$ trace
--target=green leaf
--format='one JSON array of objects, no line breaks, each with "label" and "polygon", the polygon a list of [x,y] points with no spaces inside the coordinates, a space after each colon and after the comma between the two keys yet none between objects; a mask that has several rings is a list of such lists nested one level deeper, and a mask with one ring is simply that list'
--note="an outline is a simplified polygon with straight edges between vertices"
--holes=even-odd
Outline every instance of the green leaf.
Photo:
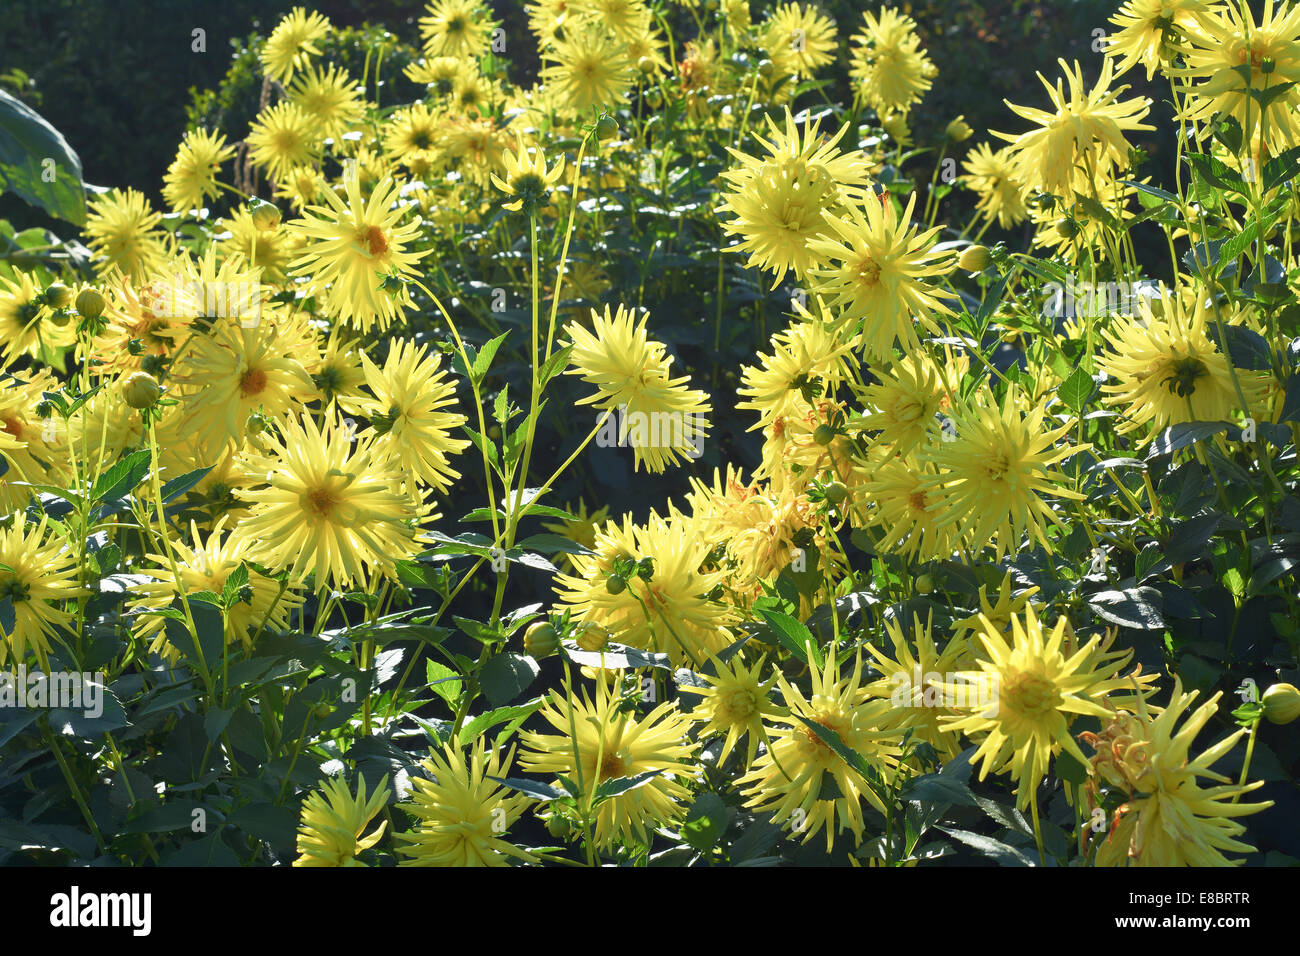
[{"label": "green leaf", "polygon": [[877,771],[868,764],[863,756],[845,745],[837,732],[799,714],[794,715],[820,738],[858,774],[871,790],[876,792],[878,796],[882,795],[883,783]]},{"label": "green leaf", "polygon": [[209,466],[191,471],[165,482],[161,487],[161,496],[164,504],[168,503],[195,487],[215,466]]},{"label": "green leaf", "polygon": [[485,664],[479,676],[479,682],[489,702],[494,706],[500,706],[506,704],[520,696],[535,680],[540,672],[539,664],[531,656],[510,652],[492,658]]},{"label": "green leaf", "polygon": [[457,698],[463,685],[463,678],[444,665],[431,660],[426,662],[426,681],[430,689],[441,697],[454,712],[457,702]]},{"label": "green leaf", "polygon": [[52,216],[80,226],[86,223],[85,189],[80,159],[62,135],[40,115],[9,93],[0,90],[0,191],[11,191],[29,203],[43,209]]},{"label": "green leaf", "polygon": [[485,343],[474,359],[471,371],[471,377],[477,383],[482,380],[491,366],[492,361],[500,347],[510,333],[506,332]]},{"label": "green leaf", "polygon": [[1092,395],[1095,388],[1095,383],[1092,376],[1080,365],[1070,375],[1057,389],[1057,394],[1066,405],[1077,413],[1081,412]]},{"label": "green leaf", "polygon": [[565,642],[564,647],[571,660],[579,665],[610,669],[624,669],[657,668],[667,670],[673,670],[669,656],[665,654],[648,652],[618,644],[609,643],[603,651],[585,651],[572,642]]},{"label": "green leaf", "polygon": [[248,584],[249,578],[249,571],[246,563],[242,562],[228,575],[223,587],[222,602],[223,606],[228,609],[232,607],[241,600],[240,593]]},{"label": "green leaf", "polygon": [[948,828],[940,826],[936,828],[964,844],[993,859],[1001,865],[1024,866],[1035,866],[1037,862],[1020,850],[991,837],[965,830]]},{"label": "green leaf", "polygon": [[1163,455],[1170,454],[1224,431],[1230,426],[1227,422],[1205,422],[1195,421],[1176,424],[1165,429],[1152,443],[1148,451],[1147,460]]},{"label": "green leaf", "polygon": [[93,504],[105,500],[110,501],[125,497],[142,481],[149,471],[151,452],[147,450],[138,450],[117,462],[102,474],[91,489],[89,501]]},{"label": "green leaf", "polygon": [[564,792],[539,782],[525,779],[512,777],[502,778],[487,776],[491,780],[517,791],[535,800],[543,802],[564,798]]},{"label": "green leaf", "polygon": [[1163,630],[1165,626],[1161,611],[1162,598],[1160,592],[1150,587],[1137,587],[1122,591],[1110,590],[1099,592],[1090,596],[1088,602],[1093,611],[1104,620],[1123,627],[1141,630]]},{"label": "green leaf", "polygon": [[716,793],[705,791],[699,795],[688,812],[681,830],[681,836],[690,846],[701,852],[706,852],[716,845],[728,825],[728,813],[726,805]]},{"label": "green leaf", "polygon": [[462,727],[457,743],[462,747],[467,746],[489,728],[497,724],[529,716],[542,705],[544,698],[538,697],[524,704],[497,708],[479,715]]},{"label": "green leaf", "polygon": [[649,770],[631,777],[623,777],[608,779],[599,783],[594,792],[594,800],[598,801],[625,793],[643,786],[660,775],[662,771],[656,770]]},{"label": "green leaf", "polygon": [[799,660],[807,664],[811,663],[808,655],[810,648],[812,657],[811,662],[817,669],[824,667],[824,663],[818,642],[806,626],[793,618],[783,613],[760,607],[756,608],[757,612],[772,629],[779,642]]}]

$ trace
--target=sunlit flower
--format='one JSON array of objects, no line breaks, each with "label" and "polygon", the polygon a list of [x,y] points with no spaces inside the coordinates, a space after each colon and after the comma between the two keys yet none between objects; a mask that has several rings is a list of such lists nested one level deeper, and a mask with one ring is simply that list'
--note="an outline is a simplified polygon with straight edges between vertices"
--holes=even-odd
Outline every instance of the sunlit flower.
[{"label": "sunlit flower", "polygon": [[297,867],[337,867],[366,865],[358,858],[360,853],[373,847],[383,836],[388,821],[381,821],[375,829],[363,837],[363,832],[388,801],[390,793],[386,774],[371,796],[367,797],[365,779],[359,776],[357,793],[354,797],[342,777],[329,780],[318,790],[311,793],[303,802],[297,844],[299,856],[292,864]]}]

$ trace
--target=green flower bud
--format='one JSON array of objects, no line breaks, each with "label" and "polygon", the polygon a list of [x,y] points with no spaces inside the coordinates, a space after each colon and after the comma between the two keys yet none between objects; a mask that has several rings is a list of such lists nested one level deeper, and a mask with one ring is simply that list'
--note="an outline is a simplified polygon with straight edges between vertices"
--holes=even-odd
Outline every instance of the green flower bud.
[{"label": "green flower bud", "polygon": [[832,504],[837,506],[844,502],[848,496],[848,489],[842,482],[834,481],[825,486],[824,492],[826,500]]},{"label": "green flower bud", "polygon": [[554,654],[559,646],[559,639],[555,627],[548,622],[542,621],[534,624],[526,631],[523,642],[525,653],[539,660]]},{"label": "green flower bud", "polygon": [[1275,724],[1281,725],[1291,723],[1300,717],[1300,690],[1290,683],[1279,683],[1271,686],[1266,690],[1261,699],[1263,705],[1265,718]]},{"label": "green flower bud", "polygon": [[53,283],[45,290],[45,300],[47,304],[56,309],[61,309],[67,306],[71,302],[72,298],[70,289],[65,285],[61,283]]},{"label": "green flower bud", "polygon": [[822,424],[817,426],[813,433],[813,440],[818,444],[824,446],[830,445],[836,436],[835,428],[827,424]]},{"label": "green flower bud", "polygon": [[104,311],[106,303],[102,294],[95,289],[87,288],[76,297],[75,307],[78,313],[85,318],[92,320],[98,318]]},{"label": "green flower bud", "polygon": [[139,371],[131,374],[126,380],[123,387],[124,398],[129,406],[135,409],[147,409],[156,404],[162,393],[162,388],[153,376],[143,371]]},{"label": "green flower bud", "polygon": [[610,633],[603,626],[593,623],[583,623],[575,632],[575,641],[583,651],[594,652],[601,650],[609,643]]},{"label": "green flower bud", "polygon": [[258,198],[254,198],[249,203],[248,207],[253,224],[259,230],[264,231],[273,229],[281,223],[281,210],[274,204]]},{"label": "green flower bud", "polygon": [[596,126],[596,131],[597,137],[601,140],[606,140],[611,139],[618,135],[619,131],[619,127],[617,121],[611,116],[607,114],[601,117]]},{"label": "green flower bud", "polygon": [[991,254],[987,247],[980,245],[971,245],[964,250],[958,260],[958,267],[964,271],[973,272],[981,272],[988,267],[991,261]]}]

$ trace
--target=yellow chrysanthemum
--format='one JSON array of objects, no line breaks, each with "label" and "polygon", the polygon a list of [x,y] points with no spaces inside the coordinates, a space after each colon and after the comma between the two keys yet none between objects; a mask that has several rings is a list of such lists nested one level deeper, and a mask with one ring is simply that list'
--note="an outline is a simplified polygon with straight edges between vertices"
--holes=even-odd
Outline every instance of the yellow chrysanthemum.
[{"label": "yellow chrysanthemum", "polygon": [[34,489],[16,483],[60,483],[67,471],[67,436],[65,422],[54,413],[40,414],[44,393],[58,390],[58,382],[48,369],[24,373],[23,378],[9,377],[0,391],[0,514],[9,514],[26,507],[33,497]]},{"label": "yellow chrysanthemum", "polygon": [[958,548],[962,540],[955,526],[938,522],[940,511],[945,502],[944,490],[933,482],[939,473],[934,468],[909,457],[900,457],[873,451],[864,462],[856,464],[860,471],[860,493],[851,498],[852,517],[855,525],[878,528],[880,537],[875,546],[882,551],[900,554],[908,559],[923,562],[950,558]]},{"label": "yellow chrysanthemum", "polygon": [[1152,79],[1155,69],[1169,67],[1184,49],[1188,35],[1208,19],[1211,5],[1204,0],[1127,0],[1109,22],[1119,29],[1107,37],[1106,54],[1118,59],[1116,73],[1122,74],[1140,62],[1145,68],[1147,79]]},{"label": "yellow chrysanthemum", "polygon": [[665,346],[648,338],[645,313],[637,320],[633,311],[620,305],[613,315],[607,305],[603,314],[591,310],[592,332],[573,322],[564,329],[573,343],[568,374],[580,375],[585,383],[595,386],[598,392],[578,401],[578,405],[593,404],[596,409],[610,411],[610,418],[604,420],[604,428],[617,434],[617,443],[633,447],[636,469],[644,464],[648,470],[660,474],[668,464],[677,464],[680,455],[697,458],[709,426],[705,417],[712,409],[704,392],[686,387],[689,377],[671,378],[672,357],[667,356]]},{"label": "yellow chrysanthemum", "polygon": [[1295,144],[1300,135],[1300,118],[1296,117],[1300,101],[1300,6],[1286,2],[1278,9],[1273,0],[1265,0],[1262,17],[1257,22],[1250,3],[1216,4],[1198,28],[1190,33],[1190,47],[1185,54],[1185,66],[1168,70],[1175,78],[1190,82],[1188,107],[1181,118],[1204,125],[1200,135],[1206,137],[1214,119],[1228,115],[1236,119],[1243,129],[1245,143],[1262,143],[1270,153]]},{"label": "yellow chrysanthemum", "polygon": [[508,777],[514,754],[513,748],[503,756],[499,749],[487,754],[484,738],[479,738],[468,753],[446,745],[443,755],[433,750],[422,764],[430,779],[412,776],[412,803],[398,805],[420,821],[411,831],[394,835],[405,866],[507,867],[511,858],[535,863],[535,857],[511,844],[504,836],[528,808],[528,798],[518,793],[509,794],[494,780]]},{"label": "yellow chrysanthemum", "polygon": [[1017,177],[1010,147],[1004,147],[995,153],[988,143],[981,143],[971,153],[963,164],[966,173],[962,181],[965,186],[979,195],[976,210],[988,221],[996,220],[1001,228],[1008,229],[1024,221],[1029,212],[1025,199],[1025,188]]},{"label": "yellow chrysanthemum", "polygon": [[1082,496],[1066,487],[1067,479],[1050,467],[1085,448],[1063,441],[1069,430],[1068,424],[1054,429],[1045,425],[1046,407],[1038,404],[1025,413],[1019,407],[1017,388],[1009,387],[1001,409],[981,391],[967,406],[953,410],[951,440],[939,440],[922,451],[923,458],[935,464],[941,472],[926,478],[926,486],[942,490],[943,502],[935,520],[936,526],[953,525],[970,541],[993,544],[998,558],[1018,548],[1025,534],[1051,552],[1052,546],[1044,526],[1061,522],[1046,499],[1051,497],[1081,500]]},{"label": "yellow chrysanthemum", "polygon": [[560,157],[555,165],[548,169],[544,152],[539,145],[525,147],[522,134],[516,131],[516,149],[512,152],[506,152],[503,158],[504,177],[491,176],[491,182],[511,199],[503,206],[513,211],[524,210],[530,217],[547,204],[550,190],[556,185],[564,169],[564,156]]},{"label": "yellow chrysanthemum", "polygon": [[0,666],[14,667],[24,664],[29,650],[42,669],[47,669],[50,642],[59,630],[69,631],[74,617],[61,609],[62,603],[85,593],[78,583],[79,574],[76,554],[65,540],[48,526],[48,519],[43,514],[38,522],[32,522],[24,511],[16,511],[0,524]]},{"label": "yellow chrysanthemum", "polygon": [[632,82],[634,65],[626,53],[624,45],[600,28],[591,26],[567,31],[546,57],[553,62],[541,71],[542,82],[553,88],[558,102],[563,103],[567,111],[590,115],[592,108],[611,110],[621,104]]},{"label": "yellow chrysanthemum", "polygon": [[829,236],[810,239],[807,249],[822,263],[808,270],[813,291],[826,297],[828,306],[853,319],[861,317],[860,341],[870,357],[888,356],[896,339],[906,351],[920,348],[914,325],[937,332],[934,314],[952,314],[942,300],[956,295],[926,281],[949,273],[955,264],[951,251],[935,251],[932,247],[941,228],[919,229],[911,221],[917,195],[913,192],[900,218],[890,200],[867,199],[864,205],[852,205],[839,214],[826,216]]},{"label": "yellow chrysanthemum", "polygon": [[743,367],[737,395],[746,398],[736,404],[736,409],[751,409],[759,413],[759,420],[751,430],[768,426],[778,417],[792,413],[799,396],[806,401],[833,392],[837,384],[848,376],[850,345],[841,341],[822,300],[818,298],[815,302],[816,315],[796,302],[795,309],[798,318],[784,330],[773,335],[770,341],[771,353],[758,353],[756,365]]},{"label": "yellow chrysanthemum", "polygon": [[275,570],[287,569],[296,583],[314,574],[317,587],[363,585],[377,575],[395,576],[394,561],[415,557],[421,550],[414,524],[428,511],[402,487],[403,475],[385,459],[375,456],[368,437],[355,435],[331,408],[319,428],[310,415],[281,425],[281,437],[266,436],[267,452],[248,454],[249,468],[266,475],[265,485],[238,491],[238,496],[251,503],[250,513],[237,527],[234,534],[246,542],[249,557]]},{"label": "yellow chrysanthemum", "polygon": [[979,661],[979,670],[958,672],[941,687],[954,703],[955,716],[941,718],[944,731],[960,732],[981,742],[971,761],[980,763],[980,781],[991,772],[1009,771],[1017,786],[1017,807],[1027,808],[1055,756],[1065,751],[1081,763],[1088,761],[1069,731],[1070,722],[1083,715],[1107,718],[1112,711],[1105,705],[1108,694],[1134,686],[1132,680],[1115,676],[1131,655],[1101,655],[1098,637],[1071,652],[1064,644],[1069,619],[1060,617],[1050,633],[1046,633],[1031,606],[1024,615],[1012,618],[1012,633],[1009,640],[988,620],[975,635],[988,657]]},{"label": "yellow chrysanthemum", "polygon": [[492,21],[486,8],[477,0],[434,0],[426,5],[426,15],[420,18],[419,25],[424,53],[430,57],[454,57],[461,58],[476,57],[486,53],[496,23]]},{"label": "yellow chrysanthemum", "polygon": [[716,761],[722,765],[742,736],[747,735],[747,748],[743,767],[748,768],[754,761],[759,741],[764,735],[764,720],[779,717],[782,709],[772,701],[770,693],[779,673],[774,668],[765,680],[762,675],[766,658],[765,654],[751,667],[747,667],[739,655],[726,663],[717,661],[715,674],[704,674],[705,686],[681,685],[680,692],[703,697],[691,714],[692,719],[701,723],[700,734],[702,739],[716,734],[726,736]]},{"label": "yellow chrysanthemum", "polygon": [[[879,796],[809,723],[836,734],[843,745],[861,756],[879,782],[897,765],[899,734],[878,729],[890,710],[888,701],[867,700],[862,681],[863,660],[860,651],[854,655],[852,674],[842,676],[835,652],[827,653],[824,668],[811,667],[811,698],[779,674],[778,681],[788,715],[774,718],[768,749],[759,755],[750,771],[736,782],[749,808],[772,815],[773,823],[789,823],[793,834],[806,842],[825,829],[827,852],[832,850],[836,834],[847,830],[860,842],[864,829],[862,800],[883,813],[883,804]],[[829,781],[839,791],[835,799],[822,799]]]},{"label": "yellow chrysanthemum", "polygon": [[871,370],[878,381],[863,388],[859,398],[866,410],[861,423],[863,428],[878,432],[877,441],[891,446],[895,453],[905,455],[917,449],[937,428],[936,416],[947,409],[968,367],[969,360],[965,355],[955,356],[948,350],[941,365],[924,352],[913,352],[883,368]]},{"label": "yellow chrysanthemum", "polygon": [[[645,526],[635,526],[626,514],[621,526],[612,520],[596,534],[593,555],[573,555],[574,574],[557,573],[554,585],[558,599],[585,623],[600,625],[609,631],[617,643],[668,654],[676,664],[701,668],[709,652],[719,652],[733,641],[727,628],[737,620],[733,609],[709,596],[724,577],[723,572],[701,570],[712,547],[689,520],[674,511],[667,521],[652,510]],[[616,594],[605,586],[617,558],[650,559],[654,569],[650,581],[634,577]]]},{"label": "yellow chrysanthemum", "polygon": [[[1097,866],[1233,866],[1242,862],[1226,857],[1223,852],[1250,853],[1255,849],[1238,839],[1246,829],[1233,819],[1266,810],[1274,802],[1238,803],[1241,796],[1263,786],[1263,780],[1241,786],[1230,777],[1209,768],[1235,747],[1248,730],[1241,728],[1192,758],[1190,746],[1217,710],[1220,691],[1188,715],[1198,692],[1183,693],[1180,678],[1175,677],[1172,700],[1158,716],[1153,716],[1145,700],[1139,697],[1137,714],[1115,713],[1102,732],[1079,735],[1097,751],[1091,762],[1095,781],[1125,793],[1128,799],[1115,811],[1111,828],[1095,851]],[[1208,778],[1214,785],[1204,788],[1199,778]]]},{"label": "yellow chrysanthemum", "polygon": [[72,344],[75,334],[75,323],[57,318],[30,274],[14,269],[14,280],[0,276],[0,356],[6,366],[24,355],[38,356],[43,348],[50,350]]},{"label": "yellow chrysanthemum", "polygon": [[406,250],[419,230],[418,220],[401,224],[406,209],[397,203],[399,188],[388,178],[378,184],[367,200],[362,198],[357,176],[347,176],[347,201],[328,190],[324,195],[328,205],[308,207],[302,218],[290,223],[289,228],[304,240],[302,255],[292,263],[295,274],[306,274],[322,299],[323,310],[366,333],[375,324],[385,329],[401,315],[402,308],[411,304],[410,295],[399,282],[397,291],[389,291],[388,276],[415,276],[413,264],[428,252]]},{"label": "yellow chrysanthemum", "polygon": [[1064,59],[1058,61],[1064,74],[1069,94],[1059,78],[1053,88],[1040,72],[1039,77],[1055,108],[1048,111],[1006,103],[1014,113],[1036,125],[1035,129],[1019,135],[994,134],[1010,142],[1016,178],[1031,187],[1072,199],[1076,194],[1076,183],[1082,176],[1095,192],[1113,167],[1126,165],[1131,148],[1124,136],[1125,132],[1150,131],[1155,128],[1140,121],[1149,113],[1151,101],[1144,97],[1118,99],[1129,87],[1110,88],[1114,75],[1114,62],[1106,58],[1097,84],[1085,92],[1082,69],[1076,61],[1073,71]]},{"label": "yellow chrysanthemum", "polygon": [[139,279],[158,269],[165,258],[164,233],[158,228],[162,215],[153,209],[144,195],[135,189],[114,189],[88,200],[88,214],[84,232],[89,238],[88,246],[104,258],[96,267],[101,275],[114,268],[127,276]]},{"label": "yellow chrysanthemum", "polygon": [[263,70],[268,78],[285,84],[291,79],[295,71],[307,65],[311,56],[320,55],[320,50],[315,44],[329,33],[330,23],[323,15],[314,11],[309,14],[303,7],[295,7],[280,21],[263,46],[260,57]]},{"label": "yellow chrysanthemum", "polygon": [[783,75],[798,74],[805,76],[833,61],[836,39],[834,23],[811,5],[801,6],[797,3],[787,3],[776,8],[765,24],[762,36],[762,45],[777,72]]},{"label": "yellow chrysanthemum", "polygon": [[[1263,413],[1263,400],[1271,380],[1270,373],[1231,368],[1230,358],[1222,352],[1209,333],[1214,308],[1203,291],[1191,286],[1176,293],[1164,289],[1160,300],[1140,297],[1137,318],[1121,320],[1113,331],[1104,332],[1109,347],[1098,359],[1099,367],[1115,380],[1101,386],[1108,404],[1124,407],[1127,420],[1118,430],[1125,433],[1152,423],[1151,438],[1170,425],[1191,421],[1231,421],[1237,417]],[[1238,323],[1242,317],[1239,312],[1219,305],[1225,325]],[[1240,385],[1247,403],[1243,409],[1236,385]]]},{"label": "yellow chrysanthemum", "polygon": [[907,112],[930,88],[937,69],[920,47],[920,39],[916,32],[916,25],[912,18],[891,8],[881,9],[878,17],[865,11],[863,27],[852,38],[855,45],[849,74],[857,83],[858,94],[865,103],[882,115]]},{"label": "yellow chrysanthemum", "polygon": [[687,739],[691,722],[672,702],[663,702],[642,717],[618,708],[616,699],[603,679],[597,681],[595,702],[584,687],[580,695],[567,696],[554,689],[537,714],[559,732],[558,736],[524,731],[520,736],[526,748],[519,763],[526,772],[564,775],[582,787],[584,801],[591,799],[597,786],[608,781],[654,773],[649,782],[602,801],[595,816],[593,841],[601,849],[634,842],[649,845],[655,828],[677,824],[684,818],[689,791],[681,781],[696,776],[693,760],[697,745]]},{"label": "yellow chrysanthemum", "polygon": [[353,796],[343,778],[328,780],[321,789],[311,793],[303,802],[297,845],[300,855],[292,865],[296,867],[329,867],[364,866],[358,855],[375,845],[382,837],[388,821],[383,821],[368,835],[362,836],[365,829],[386,804],[390,796],[385,774],[372,795],[367,799],[365,778],[359,778],[357,795]]},{"label": "yellow chrysanthemum", "polygon": [[346,70],[330,65],[327,69],[309,68],[298,77],[288,91],[288,98],[316,122],[318,135],[323,138],[337,138],[359,121],[364,111],[364,100],[358,84],[352,80]]},{"label": "yellow chrysanthemum", "polygon": [[[283,223],[273,228],[263,229],[253,222],[251,215],[246,207],[240,207],[230,218],[221,220],[218,224],[227,231],[218,237],[220,253],[230,259],[246,263],[248,267],[260,269],[264,280],[269,283],[280,284],[287,281],[289,265],[301,244],[301,237],[291,234]],[[294,175],[290,170],[285,176]]]},{"label": "yellow chrysanthemum", "polygon": [[264,170],[271,178],[280,180],[294,167],[315,164],[320,151],[321,129],[315,118],[292,101],[282,101],[263,110],[254,120],[246,138],[253,164]]},{"label": "yellow chrysanthemum", "polygon": [[235,156],[235,147],[226,145],[225,134],[198,129],[187,132],[178,148],[177,155],[164,175],[163,197],[173,211],[183,211],[201,206],[204,199],[216,197],[219,190],[216,179],[221,164]]},{"label": "yellow chrysanthemum", "polygon": [[449,456],[461,453],[471,442],[451,437],[467,420],[466,416],[441,410],[455,405],[455,382],[442,367],[441,354],[407,340],[396,340],[392,344],[381,370],[364,351],[360,355],[365,381],[373,397],[357,401],[358,410],[369,418],[376,435],[373,446],[375,454],[392,458],[404,473],[445,493],[460,473],[449,464]]},{"label": "yellow chrysanthemum", "polygon": [[410,168],[414,168],[420,163],[424,163],[426,168],[431,167],[437,158],[443,125],[442,118],[422,103],[416,103],[392,113],[386,122],[383,140],[386,154],[395,161],[403,162]]}]

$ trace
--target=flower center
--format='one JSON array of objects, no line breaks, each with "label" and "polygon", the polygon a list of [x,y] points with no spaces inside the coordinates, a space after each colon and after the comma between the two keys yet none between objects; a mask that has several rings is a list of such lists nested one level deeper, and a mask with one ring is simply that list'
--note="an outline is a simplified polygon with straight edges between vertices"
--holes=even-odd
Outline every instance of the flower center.
[{"label": "flower center", "polygon": [[1027,718],[1036,719],[1057,709],[1061,702],[1060,694],[1055,684],[1041,675],[1022,672],[1005,681],[1001,693],[1002,697],[1014,711]]},{"label": "flower center", "polygon": [[240,376],[239,387],[241,396],[246,398],[260,394],[266,388],[268,380],[266,371],[254,368],[246,371]]},{"label": "flower center", "polygon": [[339,497],[330,489],[322,487],[307,490],[302,497],[302,505],[308,512],[323,518],[329,517],[340,502]]},{"label": "flower center", "polygon": [[2,430],[15,438],[22,438],[23,425],[21,421],[15,417],[7,417],[0,419],[3,423]]},{"label": "flower center", "polygon": [[360,232],[358,240],[365,249],[368,255],[372,258],[382,256],[388,252],[389,247],[387,239],[382,229],[377,226],[369,226]]},{"label": "flower center", "polygon": [[1162,381],[1171,394],[1175,394],[1181,397],[1188,397],[1195,393],[1197,380],[1210,374],[1206,364],[1198,358],[1191,356],[1173,360],[1169,366],[1169,373]]},{"label": "flower center", "polygon": [[755,701],[750,691],[743,689],[732,691],[724,700],[722,709],[725,715],[735,722],[744,721],[752,715],[755,709]]},{"label": "flower center", "polygon": [[604,751],[601,756],[599,779],[600,782],[627,776],[625,760],[616,752]]}]

